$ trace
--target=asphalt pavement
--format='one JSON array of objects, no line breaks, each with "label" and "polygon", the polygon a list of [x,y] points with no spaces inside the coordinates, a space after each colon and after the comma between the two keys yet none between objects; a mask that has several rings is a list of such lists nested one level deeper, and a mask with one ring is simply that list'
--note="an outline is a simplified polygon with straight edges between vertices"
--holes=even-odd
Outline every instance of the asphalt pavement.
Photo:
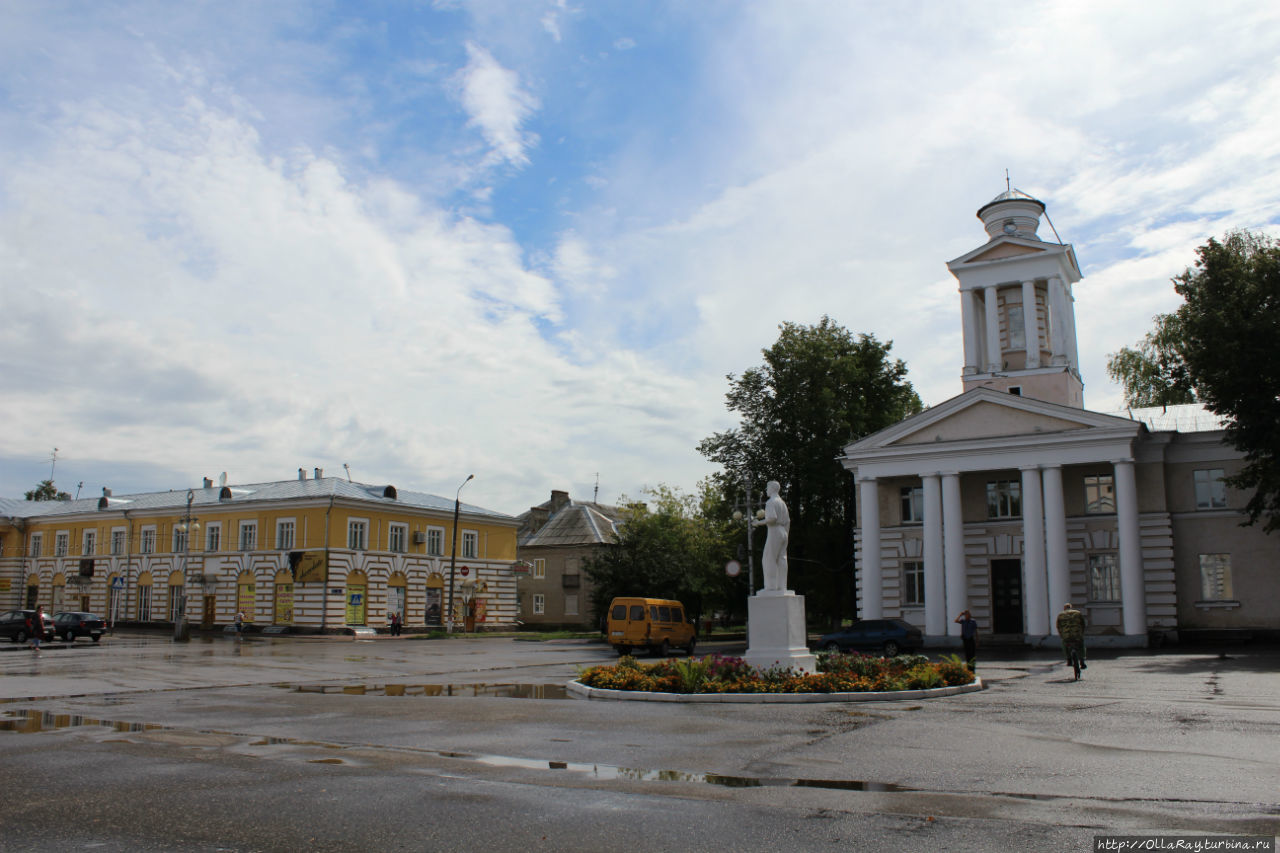
[{"label": "asphalt pavement", "polygon": [[[1090,850],[1097,834],[1276,835],[1280,830],[1280,649],[1261,647],[1099,651],[1078,683],[1050,651],[986,650],[978,668],[989,689],[943,699],[819,705],[677,705],[577,700],[562,688],[581,666],[615,659],[608,647],[588,641],[526,642],[514,639],[378,640],[208,637],[178,644],[164,636],[116,636],[33,652],[12,646],[0,656],[0,847],[6,850],[355,851],[418,850]],[[739,643],[699,650],[740,653]]]}]

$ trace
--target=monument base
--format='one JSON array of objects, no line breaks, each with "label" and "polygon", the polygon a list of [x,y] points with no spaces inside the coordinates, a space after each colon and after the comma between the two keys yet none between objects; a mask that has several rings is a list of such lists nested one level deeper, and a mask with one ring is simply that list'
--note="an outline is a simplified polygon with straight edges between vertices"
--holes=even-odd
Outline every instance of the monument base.
[{"label": "monument base", "polygon": [[748,598],[748,648],[743,660],[758,668],[787,667],[809,674],[816,673],[816,656],[808,650],[804,598],[789,591],[762,591]]}]

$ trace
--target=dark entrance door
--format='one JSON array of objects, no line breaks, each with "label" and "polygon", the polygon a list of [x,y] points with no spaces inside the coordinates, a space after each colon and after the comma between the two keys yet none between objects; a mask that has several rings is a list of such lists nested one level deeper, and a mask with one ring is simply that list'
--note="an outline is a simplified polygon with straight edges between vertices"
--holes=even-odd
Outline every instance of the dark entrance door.
[{"label": "dark entrance door", "polygon": [[996,559],[991,561],[992,619],[992,632],[996,634],[1022,634],[1023,628],[1021,561],[1017,559]]}]

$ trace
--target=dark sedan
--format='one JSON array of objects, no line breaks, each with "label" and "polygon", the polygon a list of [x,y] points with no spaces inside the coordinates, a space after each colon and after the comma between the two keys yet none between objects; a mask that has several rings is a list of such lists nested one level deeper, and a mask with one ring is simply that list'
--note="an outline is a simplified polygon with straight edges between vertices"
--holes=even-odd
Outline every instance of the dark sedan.
[{"label": "dark sedan", "polygon": [[55,633],[65,641],[72,642],[78,637],[87,636],[91,638],[93,642],[99,642],[106,629],[105,622],[101,617],[93,613],[64,611],[54,615],[53,620]]},{"label": "dark sedan", "polygon": [[[35,613],[35,609],[21,609],[6,612],[0,615],[0,637],[7,637],[13,641],[21,643],[27,641],[31,635],[28,629],[28,621],[33,618]],[[48,614],[43,614],[43,639],[51,640],[55,637],[53,624]]]},{"label": "dark sedan", "polygon": [[923,636],[920,630],[899,619],[875,619],[859,621],[836,632],[825,634],[819,640],[819,648],[828,651],[864,651],[881,652],[887,657],[894,657],[903,651],[918,649],[923,645]]}]

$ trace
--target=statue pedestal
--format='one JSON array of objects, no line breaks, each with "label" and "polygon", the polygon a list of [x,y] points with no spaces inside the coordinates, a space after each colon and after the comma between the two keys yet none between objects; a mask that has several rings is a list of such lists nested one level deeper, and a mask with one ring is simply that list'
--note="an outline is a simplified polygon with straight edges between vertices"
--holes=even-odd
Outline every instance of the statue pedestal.
[{"label": "statue pedestal", "polygon": [[761,591],[748,599],[748,647],[744,660],[757,668],[788,667],[807,673],[816,673],[816,656],[810,653],[807,644],[804,597],[788,591]]}]

